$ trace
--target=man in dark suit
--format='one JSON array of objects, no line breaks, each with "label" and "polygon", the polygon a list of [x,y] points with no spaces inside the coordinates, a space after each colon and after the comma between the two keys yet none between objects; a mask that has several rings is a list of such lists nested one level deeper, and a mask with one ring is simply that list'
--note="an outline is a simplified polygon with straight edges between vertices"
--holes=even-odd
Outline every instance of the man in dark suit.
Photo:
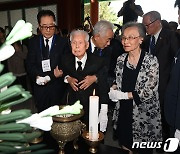
[{"label": "man in dark suit", "polygon": [[115,79],[115,72],[114,70],[116,66],[117,57],[123,53],[125,51],[123,50],[121,42],[112,37],[114,36],[113,29],[113,24],[108,21],[104,20],[101,20],[95,24],[92,34],[92,36],[89,41],[89,47],[87,51],[88,53],[92,53],[97,56],[104,60],[105,66],[105,74],[106,81],[104,82],[104,86],[105,85],[103,90],[106,102],[109,102],[109,108],[111,110],[110,108],[114,108],[114,103],[112,103],[109,99],[108,95],[107,95],[111,86],[112,86],[113,82]]},{"label": "man in dark suit", "polygon": [[[103,66],[104,68],[103,60],[100,58],[96,56],[91,53],[86,53],[87,48],[88,50],[89,44],[89,37],[88,33],[82,30],[73,30],[70,35],[70,39],[72,50],[72,54],[66,55],[63,57],[62,61],[63,71],[65,74],[65,80],[68,84],[68,99],[67,103],[72,105],[75,101],[80,100],[81,103],[85,112],[85,114],[82,119],[83,122],[87,125],[88,125],[89,117],[89,96],[93,96],[93,91],[95,88],[95,94],[99,96],[100,104],[104,104],[107,109],[107,102],[102,99],[104,94],[102,90],[103,90],[104,82],[104,74],[103,76],[104,71]],[[104,118],[107,118],[107,111],[106,109],[106,114]]]},{"label": "man in dark suit", "polygon": [[111,41],[114,35],[113,30],[113,24],[108,21],[104,20],[99,20],[95,25],[92,34],[92,36],[89,41],[89,47],[87,51],[88,52],[92,53],[97,56],[103,58],[105,62],[105,64],[108,70],[110,63],[112,50],[109,47]]},{"label": "man in dark suit", "polygon": [[[180,89],[179,91],[180,87],[180,48],[177,54],[174,58],[174,61],[170,77],[170,80],[167,87],[165,98],[164,106],[164,110],[165,118],[167,122],[170,127],[170,137],[175,137],[179,139],[180,139]],[[176,150],[176,153],[179,154],[180,152],[180,148],[178,153]]]},{"label": "man in dark suit", "polygon": [[[170,126],[170,137],[174,137],[179,139],[180,141],[180,49],[179,49],[175,57],[173,62],[172,69],[169,82],[167,88],[165,98],[164,109],[165,117],[167,122]],[[178,6],[179,22],[180,24],[180,0],[176,0],[175,5],[176,6]],[[180,149],[178,146],[178,149],[173,153],[178,154],[180,153]]]},{"label": "man in dark suit", "polygon": [[104,77],[105,75],[106,81],[104,82],[104,86],[105,85],[103,90],[104,92],[104,97],[103,99],[107,102],[109,101],[108,92],[110,87],[109,87],[108,83],[108,79],[111,61],[112,50],[109,46],[112,39],[114,35],[113,30],[113,24],[108,21],[104,20],[99,20],[95,25],[92,34],[92,36],[89,41],[89,48],[87,49],[87,53],[94,53],[92,54],[98,57],[104,61],[105,66],[104,68],[105,72]]},{"label": "man in dark suit", "polygon": [[87,51],[92,53],[96,55],[96,56],[105,57],[109,57],[107,56],[111,54],[109,52],[108,49],[109,44],[110,46],[110,41],[111,41],[114,35],[113,28],[113,24],[110,22],[105,20],[102,20],[98,21],[95,25],[92,33],[92,37],[90,39],[90,43],[89,47]]},{"label": "man in dark suit", "polygon": [[143,24],[145,25],[148,36],[145,39],[144,44],[143,44],[146,51],[156,56],[159,62],[160,71],[159,92],[160,102],[161,106],[162,118],[163,134],[163,138],[164,140],[168,138],[169,136],[169,128],[165,120],[164,115],[163,109],[164,107],[164,103],[165,93],[169,79],[170,72],[171,70],[171,66],[173,61],[179,45],[178,40],[174,32],[172,32],[169,30],[163,28],[161,22],[161,16],[159,12],[155,11],[151,11],[143,15]]},{"label": "man in dark suit", "polygon": [[38,13],[37,18],[41,35],[35,36],[31,39],[30,38],[28,46],[27,65],[27,69],[28,73],[32,80],[34,89],[34,96],[36,105],[38,112],[40,112],[46,109],[51,106],[56,105],[62,104],[61,100],[63,96],[64,92],[65,85],[63,81],[63,76],[62,78],[63,73],[61,69],[60,62],[61,57],[65,52],[68,48],[68,44],[66,40],[57,35],[55,35],[55,16],[53,12],[49,10],[43,10]]}]

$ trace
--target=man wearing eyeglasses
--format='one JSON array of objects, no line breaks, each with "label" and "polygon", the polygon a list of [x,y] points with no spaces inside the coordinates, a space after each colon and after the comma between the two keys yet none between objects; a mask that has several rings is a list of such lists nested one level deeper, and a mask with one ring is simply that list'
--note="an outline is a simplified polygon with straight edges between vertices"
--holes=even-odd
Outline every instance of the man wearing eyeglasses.
[{"label": "man wearing eyeglasses", "polygon": [[[34,97],[36,107],[38,112],[40,112],[50,107],[51,106],[63,104],[62,99],[65,91],[65,84],[63,80],[63,72],[60,65],[62,56],[68,49],[68,41],[58,35],[55,35],[55,16],[53,12],[49,10],[42,10],[37,14],[38,26],[40,33],[40,35],[35,36],[29,40],[28,46],[27,65],[27,70],[30,77],[33,83]],[[58,146],[55,140],[51,136],[48,132],[44,132],[43,139],[44,137],[44,143],[47,144],[48,148],[53,149],[58,149]]]},{"label": "man wearing eyeglasses", "polygon": [[169,79],[169,77],[171,69],[171,65],[174,59],[174,57],[179,47],[178,48],[179,45],[178,40],[174,32],[173,32],[162,27],[161,20],[161,16],[159,12],[155,11],[151,11],[143,15],[143,19],[142,21],[145,26],[147,34],[148,34],[143,44],[143,48],[148,52],[149,52],[155,56],[156,56],[159,62],[160,75],[159,88],[159,92],[161,108],[162,118],[163,134],[163,138],[164,140],[168,138],[169,136],[169,129],[168,125],[165,120],[164,115],[163,109],[164,107],[164,101],[165,93]]},{"label": "man wearing eyeglasses", "polygon": [[43,10],[38,13],[37,18],[39,26],[40,35],[36,36],[29,40],[28,52],[27,59],[27,70],[32,80],[34,89],[34,96],[37,109],[38,113],[54,105],[59,105],[63,96],[65,90],[64,89],[65,87],[62,76],[63,74],[60,64],[60,60],[62,56],[68,48],[68,44],[66,40],[57,35],[55,35],[56,26],[55,21],[55,16],[53,12],[49,10]]}]

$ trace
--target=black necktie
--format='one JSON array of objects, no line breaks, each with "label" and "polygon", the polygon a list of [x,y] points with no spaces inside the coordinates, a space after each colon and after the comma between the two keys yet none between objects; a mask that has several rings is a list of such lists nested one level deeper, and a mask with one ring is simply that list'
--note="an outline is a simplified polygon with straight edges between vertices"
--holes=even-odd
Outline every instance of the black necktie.
[{"label": "black necktie", "polygon": [[49,43],[48,45],[49,40],[48,39],[44,40],[46,41],[45,52],[45,58],[48,58],[49,54]]},{"label": "black necktie", "polygon": [[83,71],[82,70],[82,62],[81,61],[77,61],[78,65],[77,72]]},{"label": "black necktie", "polygon": [[151,38],[150,49],[151,54],[155,55],[155,39],[154,34]]}]

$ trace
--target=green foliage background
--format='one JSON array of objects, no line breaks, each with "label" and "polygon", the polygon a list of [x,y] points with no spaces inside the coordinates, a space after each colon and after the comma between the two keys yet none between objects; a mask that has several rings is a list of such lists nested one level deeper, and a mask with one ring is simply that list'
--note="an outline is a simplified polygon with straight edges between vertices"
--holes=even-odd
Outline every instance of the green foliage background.
[{"label": "green foliage background", "polygon": [[[103,2],[99,2],[99,20],[105,19],[106,20],[110,21],[110,22],[122,25],[122,21],[119,21],[117,15],[117,14],[109,4],[111,3],[109,2],[105,2],[105,1]],[[87,18],[85,17],[90,16],[90,4],[88,3],[89,4],[85,4],[84,7],[84,18]]]}]

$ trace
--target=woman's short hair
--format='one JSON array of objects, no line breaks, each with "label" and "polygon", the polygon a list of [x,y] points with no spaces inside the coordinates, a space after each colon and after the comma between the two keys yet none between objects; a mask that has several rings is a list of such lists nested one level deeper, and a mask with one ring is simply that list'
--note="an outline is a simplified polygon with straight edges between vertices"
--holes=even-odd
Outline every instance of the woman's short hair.
[{"label": "woman's short hair", "polygon": [[129,22],[125,24],[124,24],[122,28],[122,34],[123,34],[125,29],[131,27],[136,27],[138,29],[139,35],[140,37],[144,38],[146,35],[146,31],[145,27],[142,23],[134,22]]}]

